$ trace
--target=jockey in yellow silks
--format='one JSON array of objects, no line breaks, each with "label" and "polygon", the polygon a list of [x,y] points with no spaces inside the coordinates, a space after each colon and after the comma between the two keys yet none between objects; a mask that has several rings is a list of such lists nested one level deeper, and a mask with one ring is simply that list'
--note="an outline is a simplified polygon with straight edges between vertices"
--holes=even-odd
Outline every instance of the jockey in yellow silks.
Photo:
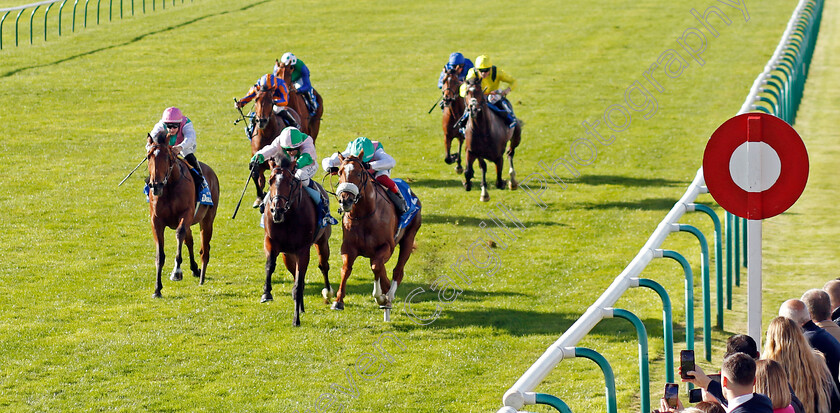
[{"label": "jockey in yellow silks", "polygon": [[[516,86],[516,80],[503,70],[492,64],[488,55],[481,55],[476,60],[476,66],[468,71],[466,78],[466,82],[474,78],[477,76],[481,78],[481,86],[484,94],[488,96],[489,107],[499,113],[504,114],[507,119],[509,128],[514,128],[517,123],[511,104],[506,97]],[[467,82],[461,84],[460,94],[463,98],[466,94],[467,88]],[[459,121],[456,127],[462,127],[469,113],[465,112],[463,117]],[[502,81],[508,85],[505,89],[500,89]]]}]

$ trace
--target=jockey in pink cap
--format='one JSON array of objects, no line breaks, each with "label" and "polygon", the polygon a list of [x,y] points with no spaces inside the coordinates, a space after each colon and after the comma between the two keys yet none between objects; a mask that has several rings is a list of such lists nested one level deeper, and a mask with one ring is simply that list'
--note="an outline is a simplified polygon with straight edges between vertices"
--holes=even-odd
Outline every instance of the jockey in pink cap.
[{"label": "jockey in pink cap", "polygon": [[150,133],[151,136],[155,136],[161,132],[166,132],[173,150],[184,158],[191,167],[198,177],[200,182],[199,203],[206,205],[213,205],[210,191],[206,180],[203,175],[198,161],[194,154],[197,147],[196,136],[194,128],[190,119],[183,115],[180,109],[176,107],[169,107],[164,110],[160,121],[156,123]]}]

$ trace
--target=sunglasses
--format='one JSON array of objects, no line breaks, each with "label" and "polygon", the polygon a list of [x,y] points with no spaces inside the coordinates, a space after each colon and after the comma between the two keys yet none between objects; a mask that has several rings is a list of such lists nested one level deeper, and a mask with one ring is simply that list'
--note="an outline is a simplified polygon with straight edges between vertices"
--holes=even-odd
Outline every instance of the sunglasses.
[{"label": "sunglasses", "polygon": [[166,123],[165,125],[167,129],[179,128],[179,123]]},{"label": "sunglasses", "polygon": [[488,68],[486,69],[479,69],[478,71],[482,73],[485,73],[489,71],[490,69]]}]

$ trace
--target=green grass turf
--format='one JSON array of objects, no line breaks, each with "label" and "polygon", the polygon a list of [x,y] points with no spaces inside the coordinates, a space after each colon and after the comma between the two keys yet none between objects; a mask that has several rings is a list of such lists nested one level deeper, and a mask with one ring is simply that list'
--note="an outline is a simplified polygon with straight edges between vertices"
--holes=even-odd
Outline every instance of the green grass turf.
[{"label": "green grass turf", "polygon": [[[201,0],[97,26],[16,48],[7,46],[13,33],[7,19],[0,56],[0,87],[2,91],[0,186],[0,409],[11,411],[338,411],[338,402],[350,411],[480,412],[498,409],[503,392],[588,308],[638,251],[696,173],[708,134],[735,113],[774,49],[793,8],[791,3],[775,0],[748,5],[749,23],[733,8],[716,2],[733,20],[715,39],[709,35],[702,68],[693,59],[678,78],[659,77],[665,92],[655,92],[658,110],[649,120],[634,111],[631,125],[610,146],[597,145],[597,159],[576,178],[560,172],[570,185],[564,190],[555,184],[543,195],[548,209],[538,208],[524,192],[491,190],[491,203],[478,202],[479,191],[465,192],[451,166],[444,165],[439,113],[425,114],[438,95],[434,82],[449,53],[458,49],[472,59],[483,52],[520,81],[510,100],[526,124],[516,162],[520,180],[563,155],[584,132],[580,122],[598,120],[609,105],[623,103],[623,92],[667,49],[680,49],[676,41],[686,28],[699,26],[688,10],[705,10],[712,1],[657,1],[485,2],[480,6],[449,2],[316,1],[306,2]],[[286,50],[292,50],[313,70],[312,81],[325,99],[325,116],[317,146],[323,157],[360,134],[381,141],[399,163],[393,175],[411,180],[423,203],[423,226],[389,325],[370,297],[372,273],[359,261],[348,287],[347,310],[335,313],[319,302],[320,275],[310,270],[302,328],[291,328],[290,276],[277,272],[274,303],[258,304],[264,275],[262,232],[250,204],[251,188],[236,220],[229,220],[247,174],[248,146],[231,104]],[[163,300],[153,300],[154,254],[140,172],[119,189],[115,186],[142,157],[144,138],[164,107],[177,104],[195,123],[199,138],[197,155],[220,175],[222,192],[206,286],[164,280]],[[466,264],[472,283],[428,326],[415,325],[401,310],[407,293],[452,273],[449,268],[483,232],[479,226],[499,201],[527,227],[505,248],[498,247],[499,271],[491,277]],[[600,351],[614,364],[622,411],[639,409],[635,334],[628,324],[611,319],[602,323],[579,344]],[[560,396],[575,410],[604,410],[602,377],[590,362],[566,359],[537,390]],[[661,386],[663,374],[660,308],[652,292],[630,291],[616,305],[639,314],[650,332],[654,395]],[[675,298],[675,321],[682,323],[681,275],[673,261],[655,261],[644,274],[664,284]],[[699,274],[698,246],[691,235],[675,233],[663,246],[686,254]],[[379,354],[373,344],[388,331],[404,344],[404,349],[385,344],[393,359],[364,367],[365,354]],[[714,335],[718,362],[722,342],[745,318],[740,310],[727,313],[727,329]],[[813,132],[830,142],[830,125],[818,117],[821,103],[813,102]],[[339,230],[332,240],[331,281],[339,282]],[[435,295],[421,294],[417,313],[426,317],[435,309]],[[683,221],[710,232],[709,218],[690,213]],[[347,372],[356,382],[354,397],[341,393],[332,385],[348,387]],[[167,231],[167,270],[173,263],[174,233]],[[777,238],[786,255],[797,251],[789,239]],[[816,286],[826,272],[803,274]],[[769,251],[774,225],[788,215],[767,223]]]}]

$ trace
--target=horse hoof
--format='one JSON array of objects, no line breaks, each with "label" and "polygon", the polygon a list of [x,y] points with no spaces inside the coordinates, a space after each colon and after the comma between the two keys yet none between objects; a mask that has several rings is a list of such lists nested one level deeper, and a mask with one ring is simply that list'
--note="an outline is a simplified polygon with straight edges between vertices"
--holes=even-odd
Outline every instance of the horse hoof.
[{"label": "horse hoof", "polygon": [[252,208],[259,208],[262,204],[262,199],[258,198],[257,198],[254,203],[253,202]]},{"label": "horse hoof", "polygon": [[301,324],[299,319],[295,319],[297,320],[293,320],[292,326],[295,327],[299,327]]},{"label": "horse hoof", "polygon": [[273,296],[269,293],[267,293],[262,295],[260,302],[263,303],[271,301],[273,301]]},{"label": "horse hoof", "polygon": [[465,191],[471,191],[472,187],[471,183],[467,182],[466,182],[463,184]]},{"label": "horse hoof", "polygon": [[162,298],[162,294],[160,292],[156,292],[153,294],[153,298]]},{"label": "horse hoof", "polygon": [[480,196],[480,201],[483,202],[488,202],[490,200],[490,196],[489,195],[485,193]]},{"label": "horse hoof", "polygon": [[502,190],[500,189],[504,189],[506,185],[505,181],[500,181],[496,182],[496,188]]},{"label": "horse hoof", "polygon": [[444,160],[446,164],[451,164],[455,162],[455,160],[453,156],[449,155],[447,155]]},{"label": "horse hoof", "polygon": [[458,167],[457,165],[455,169],[456,173],[457,174],[463,174],[463,167],[459,165]]},{"label": "horse hoof", "polygon": [[517,190],[519,187],[519,183],[513,180],[509,182],[508,186],[510,190]]},{"label": "horse hoof", "polygon": [[325,304],[330,304],[332,296],[334,298],[334,294],[332,289],[323,288],[321,293],[325,301]]},{"label": "horse hoof", "polygon": [[182,273],[183,272],[178,271],[180,272],[173,272],[170,277],[170,280],[173,281],[182,281],[183,278]]},{"label": "horse hoof", "polygon": [[334,310],[343,310],[344,308],[344,303],[342,302],[333,302],[332,306],[331,304],[331,309]]}]

